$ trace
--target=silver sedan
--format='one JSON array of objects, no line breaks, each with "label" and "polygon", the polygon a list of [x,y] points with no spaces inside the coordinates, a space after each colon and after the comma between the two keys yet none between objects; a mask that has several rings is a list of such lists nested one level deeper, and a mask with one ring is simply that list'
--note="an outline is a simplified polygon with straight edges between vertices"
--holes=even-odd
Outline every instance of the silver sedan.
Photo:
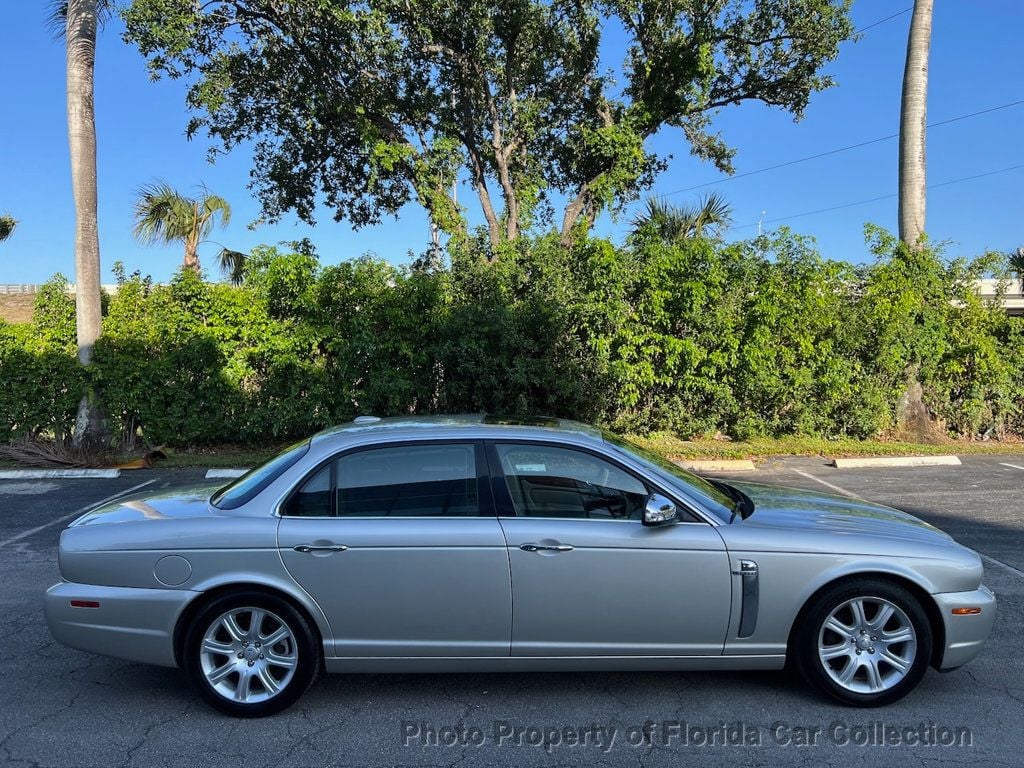
[{"label": "silver sedan", "polygon": [[58,558],[62,580],[45,594],[46,617],[53,636],[70,647],[136,661],[184,668],[204,700],[233,716],[263,716],[294,703],[321,672],[404,672],[590,670],[745,670],[782,668],[788,661],[815,687],[850,705],[869,706],[893,702],[912,690],[930,666],[948,671],[978,655],[993,625],[996,601],[985,586],[980,557],[931,525],[895,509],[839,497],[760,485],[701,479],[612,435],[578,423],[552,419],[465,416],[392,419],[361,418],[297,444],[227,486],[124,498],[80,517],[62,533]]}]

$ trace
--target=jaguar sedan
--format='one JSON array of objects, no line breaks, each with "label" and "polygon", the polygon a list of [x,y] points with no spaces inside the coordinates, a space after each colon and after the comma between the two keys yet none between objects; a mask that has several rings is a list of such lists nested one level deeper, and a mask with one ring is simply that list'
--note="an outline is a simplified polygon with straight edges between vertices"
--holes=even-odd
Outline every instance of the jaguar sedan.
[{"label": "jaguar sedan", "polygon": [[950,671],[977,656],[993,625],[996,601],[984,584],[981,558],[941,531],[901,511],[857,500],[756,484],[702,479],[609,433],[563,419],[464,416],[385,419],[363,417],[299,443],[226,486],[123,498],[83,515],[62,532],[59,551],[61,581],[45,593],[46,620],[56,640],[75,648],[139,662],[182,667],[206,702],[234,716],[263,716],[279,711],[298,699],[321,672],[433,672],[577,670],[765,670],[791,665],[813,686],[849,705],[868,706],[894,702],[915,687],[930,666]]}]

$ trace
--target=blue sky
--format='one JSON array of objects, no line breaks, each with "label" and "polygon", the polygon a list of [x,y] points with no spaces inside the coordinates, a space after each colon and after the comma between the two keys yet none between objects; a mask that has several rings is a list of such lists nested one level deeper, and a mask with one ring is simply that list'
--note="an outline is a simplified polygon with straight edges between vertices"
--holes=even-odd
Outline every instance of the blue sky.
[{"label": "blue sky", "polygon": [[[251,231],[246,226],[260,211],[247,187],[250,157],[241,151],[208,164],[206,139],[185,140],[184,84],[172,81],[150,82],[140,55],[120,40],[120,24],[114,21],[102,32],[97,58],[96,100],[99,143],[100,232],[104,282],[113,282],[109,267],[117,260],[164,281],[181,262],[179,247],[141,247],[130,238],[132,201],[138,185],[160,178],[186,191],[202,182],[231,201],[235,214],[231,226],[213,237],[240,251],[258,244],[310,237],[327,263],[370,252],[400,263],[427,244],[429,228],[420,209],[409,206],[398,220],[357,231],[324,212],[315,228],[290,219]],[[0,35],[0,71],[5,72],[4,107],[0,113],[0,208],[21,221],[15,235],[0,247],[0,283],[39,282],[58,271],[73,275],[73,216],[65,125],[63,48],[45,29],[45,2],[10,3]],[[715,125],[738,151],[735,168],[741,173],[897,132],[900,90],[909,12],[868,30],[861,42],[844,44],[839,60],[829,67],[839,86],[815,96],[803,121],[795,124],[787,113],[748,104],[722,111]],[[762,216],[770,229],[783,224],[815,237],[825,256],[864,261],[863,224],[868,221],[895,228],[896,198],[790,220],[792,215],[896,193],[897,142],[890,140],[841,154],[668,197],[675,202],[692,202],[700,192],[717,190],[733,203],[735,223],[728,236],[741,239],[755,234]],[[1022,0],[937,0],[935,12],[930,75],[929,123],[1024,99],[1024,63],[1020,43],[1024,14]],[[936,189],[928,195],[928,231],[934,239],[951,241],[950,255],[979,253],[987,249],[1009,250],[1024,244],[1024,173],[1021,169]],[[927,148],[930,185],[1024,163],[1024,104],[930,130]],[[652,147],[675,158],[653,190],[660,195],[725,178],[710,165],[691,158],[678,132],[656,136]],[[864,27],[912,5],[912,0],[856,0],[853,13],[857,27]],[[616,222],[605,216],[598,223],[598,232],[620,237],[629,215]],[[206,265],[210,267],[216,247],[206,246]]]}]

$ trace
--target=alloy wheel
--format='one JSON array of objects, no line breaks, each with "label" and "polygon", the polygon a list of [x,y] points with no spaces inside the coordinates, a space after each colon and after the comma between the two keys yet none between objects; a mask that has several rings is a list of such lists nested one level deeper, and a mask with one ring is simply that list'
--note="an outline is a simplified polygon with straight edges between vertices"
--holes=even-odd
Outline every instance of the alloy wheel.
[{"label": "alloy wheel", "polygon": [[286,688],[294,676],[298,662],[298,649],[292,629],[275,613],[259,607],[238,607],[225,612],[211,623],[202,638],[199,659],[201,672],[212,689],[223,698],[237,703],[252,704],[266,701],[274,697]]},{"label": "alloy wheel", "polygon": [[883,597],[855,597],[841,604],[830,613],[821,626],[817,645],[819,659],[824,670],[835,683],[850,692],[865,694],[875,694],[890,689],[905,678],[913,666],[917,651],[917,637],[913,624],[905,612],[896,604]]}]

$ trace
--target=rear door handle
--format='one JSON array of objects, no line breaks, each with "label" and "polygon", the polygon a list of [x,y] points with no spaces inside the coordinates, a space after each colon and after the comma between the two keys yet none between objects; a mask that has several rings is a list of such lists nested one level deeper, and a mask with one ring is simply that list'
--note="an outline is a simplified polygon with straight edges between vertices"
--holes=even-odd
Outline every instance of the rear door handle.
[{"label": "rear door handle", "polygon": [[574,547],[566,544],[548,545],[542,545],[531,543],[527,543],[519,546],[521,550],[529,552],[543,551],[564,552],[572,551]]},{"label": "rear door handle", "polygon": [[333,545],[317,546],[305,544],[301,544],[293,547],[293,550],[300,553],[327,552],[340,552],[345,551],[349,548],[344,545]]}]

